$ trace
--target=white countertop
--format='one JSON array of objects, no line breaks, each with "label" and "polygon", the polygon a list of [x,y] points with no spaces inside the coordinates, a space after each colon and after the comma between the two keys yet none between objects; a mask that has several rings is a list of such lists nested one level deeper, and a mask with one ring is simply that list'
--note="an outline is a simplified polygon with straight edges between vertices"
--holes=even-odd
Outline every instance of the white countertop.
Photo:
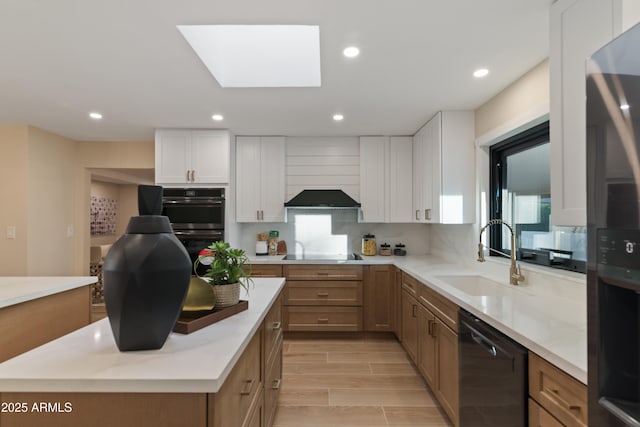
[{"label": "white countertop", "polygon": [[508,264],[498,266],[501,275],[488,278],[505,283],[503,291],[498,295],[476,296],[470,295],[448,284],[442,277],[466,275],[486,275],[478,270],[454,264],[432,256],[363,256],[363,261],[309,261],[283,260],[284,255],[274,257],[251,257],[251,262],[257,264],[392,264],[408,273],[460,306],[566,372],[583,383],[587,384],[587,326],[586,303],[586,277],[582,283],[557,279],[563,274],[554,272],[547,272],[548,280],[555,283],[544,287],[531,286],[526,282],[518,286],[507,285]]},{"label": "white countertop", "polygon": [[171,333],[162,349],[146,351],[120,352],[115,343],[108,319],[104,319],[0,364],[0,391],[75,392],[217,392],[253,336],[284,286],[284,278],[256,278],[247,295],[243,289],[240,298],[249,300],[249,309],[187,335]]},{"label": "white countertop", "polygon": [[70,290],[97,282],[97,277],[93,276],[80,276],[76,277],[56,276],[51,277],[0,277],[0,308],[6,307],[28,301],[47,296]]}]

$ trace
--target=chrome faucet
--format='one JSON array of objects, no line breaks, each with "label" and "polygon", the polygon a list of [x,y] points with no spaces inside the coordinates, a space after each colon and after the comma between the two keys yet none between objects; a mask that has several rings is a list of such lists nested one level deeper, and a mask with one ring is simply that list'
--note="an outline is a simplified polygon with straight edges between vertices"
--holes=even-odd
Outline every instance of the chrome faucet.
[{"label": "chrome faucet", "polygon": [[504,256],[510,257],[511,262],[509,283],[512,285],[518,285],[519,282],[525,280],[525,276],[521,274],[520,266],[516,264],[516,257],[515,234],[512,227],[507,223],[499,219],[491,219],[485,226],[481,228],[479,235],[478,252],[478,262],[484,262],[484,246],[482,242],[482,234],[488,227],[501,224],[507,227],[511,234],[511,254],[509,255],[493,248],[487,247],[488,250],[498,253]]}]

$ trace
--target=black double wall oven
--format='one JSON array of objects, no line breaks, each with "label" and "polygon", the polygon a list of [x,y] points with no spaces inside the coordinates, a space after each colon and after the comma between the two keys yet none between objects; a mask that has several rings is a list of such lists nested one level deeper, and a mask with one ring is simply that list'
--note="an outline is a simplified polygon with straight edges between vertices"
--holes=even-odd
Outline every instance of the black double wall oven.
[{"label": "black double wall oven", "polygon": [[183,244],[194,262],[201,250],[213,242],[225,239],[224,229],[225,221],[225,188],[165,188],[163,192],[163,214],[169,218],[176,236]]}]

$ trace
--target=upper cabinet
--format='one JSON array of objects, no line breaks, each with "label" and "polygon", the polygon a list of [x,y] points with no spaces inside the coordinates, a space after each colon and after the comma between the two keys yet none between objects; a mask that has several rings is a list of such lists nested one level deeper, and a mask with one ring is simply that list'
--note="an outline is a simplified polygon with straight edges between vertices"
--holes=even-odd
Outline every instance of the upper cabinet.
[{"label": "upper cabinet", "polygon": [[157,184],[208,185],[228,185],[230,169],[230,136],[228,131],[222,130],[157,129],[155,135],[155,180]]},{"label": "upper cabinet", "polygon": [[440,111],[413,136],[413,222],[454,224],[475,223],[475,208],[474,113],[470,111]]},{"label": "upper cabinet", "polygon": [[285,194],[285,137],[252,137],[236,137],[236,222],[283,222],[285,214],[284,210]]},{"label": "upper cabinet", "polygon": [[412,222],[412,137],[383,137],[360,137],[360,201],[362,205],[360,222],[391,223]]},{"label": "upper cabinet", "polygon": [[559,0],[551,5],[550,26],[550,132],[551,154],[551,195],[553,202],[551,220],[554,225],[571,226],[586,226],[586,117],[585,64],[588,57],[623,31],[639,20],[640,12],[637,1],[625,0]]}]

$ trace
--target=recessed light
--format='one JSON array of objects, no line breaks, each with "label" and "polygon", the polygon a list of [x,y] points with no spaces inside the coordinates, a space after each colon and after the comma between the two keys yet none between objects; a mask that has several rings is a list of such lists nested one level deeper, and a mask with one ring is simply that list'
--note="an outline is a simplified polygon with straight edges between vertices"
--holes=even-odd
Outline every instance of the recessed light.
[{"label": "recessed light", "polygon": [[624,111],[629,110],[630,106],[626,103],[624,103],[620,105],[620,109]]},{"label": "recessed light", "polygon": [[341,114],[334,114],[333,116],[333,120],[336,121],[342,121],[344,118],[345,117]]},{"label": "recessed light", "polygon": [[360,52],[359,48],[358,48],[354,46],[352,46],[345,48],[343,51],[343,55],[349,58],[352,58],[358,56]]},{"label": "recessed light", "polygon": [[482,68],[478,69],[473,72],[473,76],[477,78],[481,78],[486,76],[489,74],[489,70],[485,68]]},{"label": "recessed light", "polygon": [[89,112],[89,117],[95,120],[99,120],[103,118],[102,114],[101,114],[97,112],[91,112],[90,114]]},{"label": "recessed light", "polygon": [[221,121],[225,118],[222,115],[218,114],[214,114],[213,116],[212,114],[212,119],[215,121]]}]

